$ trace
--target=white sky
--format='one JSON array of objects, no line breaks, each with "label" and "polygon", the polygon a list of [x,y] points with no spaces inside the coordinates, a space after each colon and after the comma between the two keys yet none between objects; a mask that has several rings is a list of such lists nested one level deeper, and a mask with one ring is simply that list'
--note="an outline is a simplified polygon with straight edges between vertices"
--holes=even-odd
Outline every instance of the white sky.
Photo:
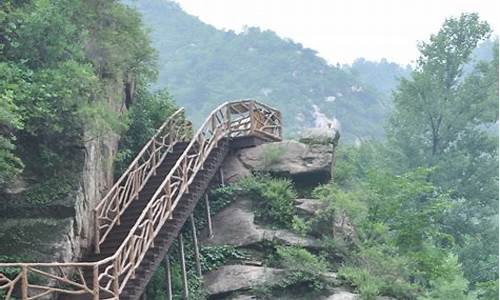
[{"label": "white sky", "polygon": [[497,36],[500,28],[500,1],[496,0],[331,0],[176,0],[187,12],[220,29],[232,29],[239,32],[245,24],[275,31],[281,36],[289,38],[319,52],[319,54],[331,63],[351,63],[355,58],[362,57],[373,61],[385,57],[392,61],[404,64],[413,62],[419,56],[416,47],[417,41],[428,39],[430,34],[437,32],[446,17],[457,16],[464,12],[478,12],[481,18],[489,22]]}]

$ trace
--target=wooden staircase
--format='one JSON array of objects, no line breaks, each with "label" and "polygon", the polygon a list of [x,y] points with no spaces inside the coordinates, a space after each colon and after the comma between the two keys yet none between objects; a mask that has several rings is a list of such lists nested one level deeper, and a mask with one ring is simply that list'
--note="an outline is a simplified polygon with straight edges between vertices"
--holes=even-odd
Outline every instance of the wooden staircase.
[{"label": "wooden staircase", "polygon": [[222,163],[228,152],[229,148],[229,144],[228,140],[224,140],[219,143],[219,146],[210,153],[209,158],[205,161],[204,168],[196,176],[189,193],[183,196],[176,210],[174,211],[173,218],[166,223],[158,236],[158,244],[155,240],[155,247],[150,249],[147,254],[135,276],[130,282],[120,296],[120,299],[129,300],[136,300],[141,296],[147,284],[165,257],[170,247],[194,209],[198,201],[204,194],[211,180]]},{"label": "wooden staircase", "polygon": [[88,261],[90,262],[99,261],[113,255],[121,245],[145,208],[153,195],[165,177],[171,170],[188,145],[188,142],[179,142],[174,145],[172,152],[167,154],[164,160],[156,170],[156,175],[152,176],[146,183],[144,187],[139,194],[138,199],[132,202],[132,203],[124,212],[120,220],[120,225],[113,227],[105,241],[100,247],[100,254],[92,253],[82,258],[82,261]]},{"label": "wooden staircase", "polygon": [[[192,213],[198,201],[205,193],[210,183],[230,149],[246,147],[264,142],[281,140],[281,112],[251,99],[225,103],[213,111],[195,135],[190,134],[190,123],[185,120],[180,110],[170,117],[144,147],[128,168],[94,210],[95,234],[95,251],[83,257],[80,262],[42,263],[0,263],[0,299],[11,300],[17,299],[28,300],[54,296],[61,300],[73,299],[78,300],[136,300],[140,298],[153,274],[165,257],[171,245]],[[9,270],[9,275],[2,274],[2,268]]]}]

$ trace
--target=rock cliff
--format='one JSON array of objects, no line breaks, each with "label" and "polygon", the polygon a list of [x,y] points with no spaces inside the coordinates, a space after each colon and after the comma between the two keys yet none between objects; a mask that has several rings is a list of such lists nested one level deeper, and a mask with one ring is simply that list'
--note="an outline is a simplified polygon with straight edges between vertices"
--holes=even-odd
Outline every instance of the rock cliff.
[{"label": "rock cliff", "polygon": [[[33,186],[27,179],[20,179],[1,196],[0,207],[0,253],[24,261],[60,262],[78,260],[82,253],[91,249],[93,236],[93,208],[102,198],[113,183],[113,162],[117,151],[119,136],[112,133],[97,137],[88,129],[84,129],[83,147],[75,149],[76,173],[74,184],[69,192],[45,205],[32,206],[24,204],[26,195]],[[112,110],[119,112],[122,108],[125,98],[125,87],[123,83],[115,82],[107,85],[107,103]],[[36,182],[42,182],[48,178],[37,178]]]}]

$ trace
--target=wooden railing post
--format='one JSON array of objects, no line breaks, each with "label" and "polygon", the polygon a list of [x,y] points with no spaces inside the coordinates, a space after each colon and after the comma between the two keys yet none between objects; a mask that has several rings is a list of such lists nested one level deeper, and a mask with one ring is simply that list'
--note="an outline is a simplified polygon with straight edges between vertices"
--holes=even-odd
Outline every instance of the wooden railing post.
[{"label": "wooden railing post", "polygon": [[100,296],[99,294],[100,290],[99,281],[99,265],[97,264],[96,263],[93,267],[93,300],[99,300]]},{"label": "wooden railing post", "polygon": [[230,110],[231,105],[229,103],[226,107],[226,114],[227,132],[227,136],[231,137],[231,108]]},{"label": "wooden railing post", "polygon": [[26,265],[22,265],[21,270],[22,273],[21,278],[21,299],[23,300],[27,300],[29,296],[28,293],[28,268]]},{"label": "wooden railing post", "polygon": [[249,117],[250,115],[250,134],[253,134],[255,127],[255,118],[254,114],[255,106],[255,102],[253,101],[251,101],[250,104]]},{"label": "wooden railing post", "polygon": [[96,254],[100,254],[100,226],[99,222],[98,211],[94,209],[94,250]]},{"label": "wooden railing post", "polygon": [[118,265],[118,261],[116,258],[113,263],[113,292],[116,297],[120,296],[119,295],[119,274]]}]

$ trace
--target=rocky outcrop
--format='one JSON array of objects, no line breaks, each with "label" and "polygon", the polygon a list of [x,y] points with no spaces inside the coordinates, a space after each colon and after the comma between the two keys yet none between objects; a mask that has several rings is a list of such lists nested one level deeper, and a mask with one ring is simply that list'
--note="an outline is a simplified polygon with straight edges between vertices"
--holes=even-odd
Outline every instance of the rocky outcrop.
[{"label": "rocky outcrop", "polygon": [[315,215],[319,210],[324,208],[327,206],[319,200],[317,199],[308,199],[302,198],[300,199],[296,199],[296,203],[297,203],[296,207],[298,211],[299,214],[304,217],[311,217]]},{"label": "rocky outcrop", "polygon": [[312,238],[299,235],[289,230],[281,229],[270,229],[254,223],[255,215],[252,209],[252,204],[251,200],[240,198],[218,213],[213,219],[213,223],[214,237],[208,239],[206,232],[202,233],[202,243],[206,245],[230,245],[240,247],[249,246],[266,241],[272,242],[276,242],[287,245],[295,245],[310,248],[319,248],[320,244],[318,240]]},{"label": "rocky outcrop", "polygon": [[269,285],[276,283],[285,276],[285,270],[265,267],[238,265],[225,265],[216,270],[204,275],[204,287],[206,288],[208,295],[219,295],[244,290],[246,290],[266,284]]},{"label": "rocky outcrop", "polygon": [[262,144],[254,147],[242,149],[234,153],[227,158],[222,168],[227,182],[232,183],[243,177],[250,175],[254,171],[258,171],[280,176],[286,176],[301,182],[306,178],[311,178],[315,183],[327,181],[331,177],[332,169],[332,163],[334,156],[334,147],[330,144],[313,143],[309,144],[290,140],[286,141]]},{"label": "rocky outcrop", "polygon": [[[82,253],[91,250],[93,235],[93,209],[113,183],[113,163],[118,147],[119,136],[113,133],[96,137],[92,129],[84,129],[84,143],[82,148],[75,148],[74,157],[78,162],[76,186],[70,193],[43,206],[22,206],[15,208],[3,207],[3,213],[8,211],[9,215],[0,215],[0,253],[14,257],[19,257],[23,260],[49,262],[61,262],[78,260]],[[123,91],[124,87],[122,82],[109,83],[107,89],[109,109],[120,112],[124,97]],[[10,199],[22,203],[21,194],[31,189],[31,182],[20,178],[19,182],[5,191]]]},{"label": "rocky outcrop", "polygon": [[333,148],[327,145],[317,144],[306,144],[294,141],[283,141],[281,142],[263,144],[256,147],[244,149],[239,152],[240,161],[248,168],[253,170],[269,172],[273,174],[289,176],[294,176],[306,174],[317,174],[324,175],[328,177],[331,171],[332,154]]}]

